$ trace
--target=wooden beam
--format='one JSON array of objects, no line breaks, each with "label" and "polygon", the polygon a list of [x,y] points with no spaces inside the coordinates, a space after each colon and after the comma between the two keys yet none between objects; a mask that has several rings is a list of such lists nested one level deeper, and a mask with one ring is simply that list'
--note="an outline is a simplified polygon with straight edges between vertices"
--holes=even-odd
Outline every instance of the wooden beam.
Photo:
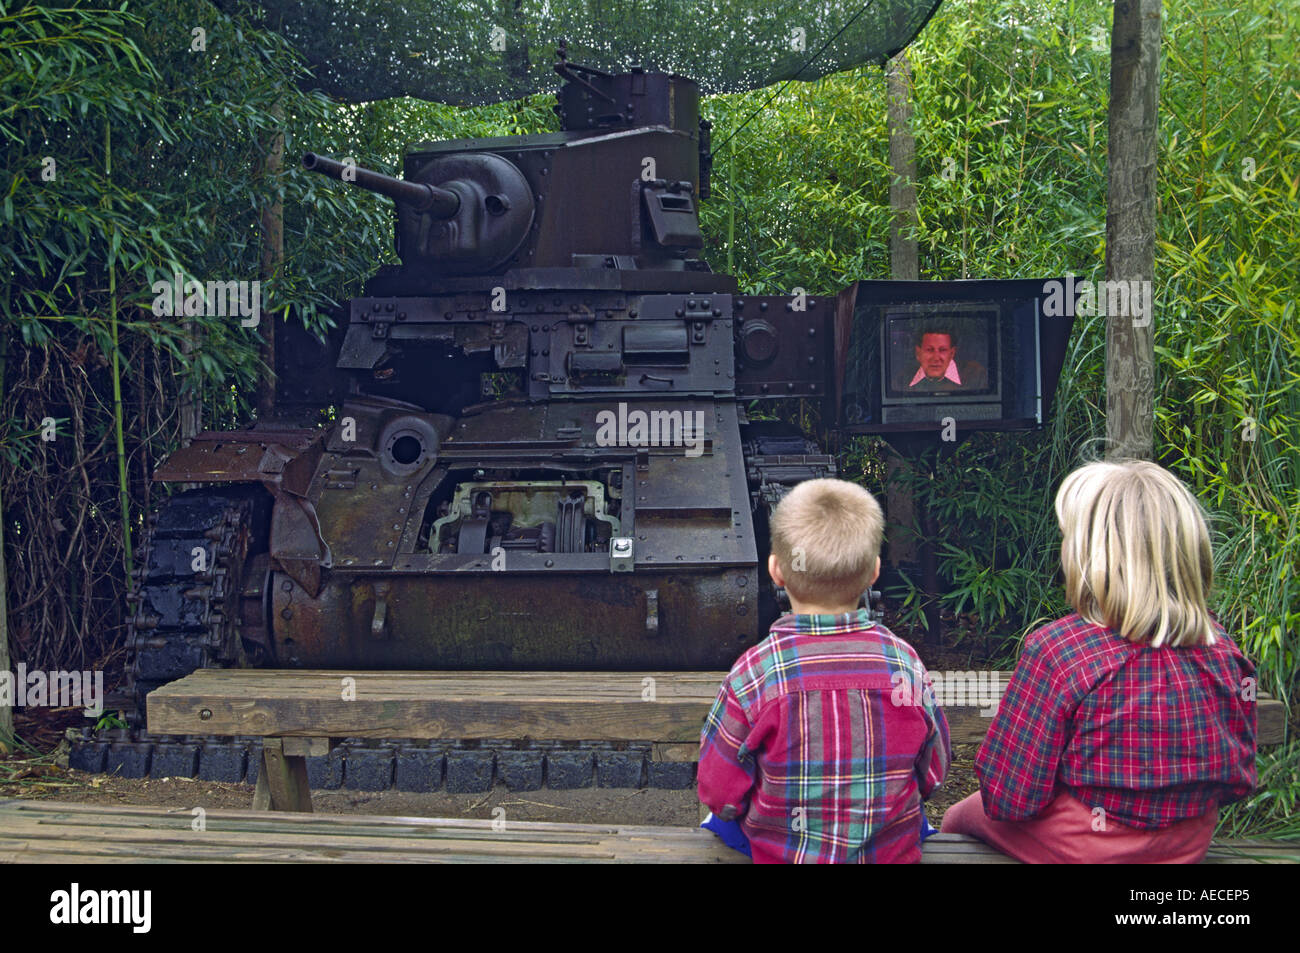
[{"label": "wooden beam", "polygon": [[[711,833],[693,827],[510,821],[503,825],[493,819],[427,818],[242,811],[217,809],[206,811],[204,829],[195,832],[189,810],[0,799],[0,862],[49,863],[88,862],[322,863],[467,862],[528,863],[748,863],[744,856],[722,845]],[[1222,841],[1213,844],[1206,863],[1299,862],[1300,844],[1292,842]],[[923,864],[1015,862],[967,836],[940,834],[927,839],[923,846]]]},{"label": "wooden beam", "polygon": [[[283,739],[268,737],[263,741],[263,758],[259,779],[259,788],[262,777],[266,777],[266,788],[269,792],[269,810],[312,813],[312,806],[305,757],[285,755]],[[264,799],[255,792],[255,806]]]},{"label": "wooden beam", "polygon": [[[232,670],[202,670],[151,693],[148,703],[149,731],[170,734],[444,738],[525,737],[564,740],[639,740],[698,743],[701,726],[726,673],[363,673]],[[655,701],[643,698],[645,677],[655,678]]]},{"label": "wooden beam", "polygon": [[[362,673],[292,670],[216,669],[198,671],[151,693],[148,698],[148,729],[155,734],[247,735],[321,739],[326,737],[464,739],[502,737],[581,741],[644,741],[678,745],[698,745],[701,728],[725,674],[721,672],[380,672]],[[944,709],[953,743],[979,743],[986,735],[995,710],[969,685],[984,685],[980,692],[1004,691],[1011,673],[1001,672],[996,680],[968,682],[969,704],[950,704]],[[1276,744],[1284,739],[1286,711],[1279,701],[1260,695],[1258,713],[1258,744]],[[654,678],[655,702],[643,699],[643,679]],[[320,742],[293,750],[320,753]]]},{"label": "wooden beam", "polygon": [[327,756],[335,744],[335,740],[327,737],[284,737],[283,742],[283,751],[286,756],[295,757]]}]

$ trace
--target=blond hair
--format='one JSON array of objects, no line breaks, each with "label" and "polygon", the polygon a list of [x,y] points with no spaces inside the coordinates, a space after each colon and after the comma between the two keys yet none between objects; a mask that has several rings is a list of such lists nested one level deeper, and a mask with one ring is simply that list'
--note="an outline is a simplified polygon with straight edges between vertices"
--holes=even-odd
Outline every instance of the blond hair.
[{"label": "blond hair", "polygon": [[797,484],[779,503],[770,521],[772,550],[784,575],[788,592],[797,599],[808,602],[854,602],[870,584],[881,545],[884,519],[880,505],[871,494],[860,486],[838,479],[814,479]]},{"label": "blond hair", "polygon": [[1109,628],[1131,642],[1174,647],[1214,644],[1216,635],[1206,602],[1213,578],[1212,552],[1206,519],[1198,502],[1182,482],[1155,463],[1137,460],[1091,463],[1067,475],[1056,496],[1055,509],[1063,536],[1061,558],[1068,600],[1084,619]]}]

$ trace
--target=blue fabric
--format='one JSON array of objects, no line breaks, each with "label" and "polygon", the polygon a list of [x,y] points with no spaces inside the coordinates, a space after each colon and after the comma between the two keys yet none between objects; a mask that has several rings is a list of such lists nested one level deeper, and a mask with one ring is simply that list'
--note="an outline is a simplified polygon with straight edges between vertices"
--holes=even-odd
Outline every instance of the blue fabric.
[{"label": "blue fabric", "polygon": [[711,831],[723,841],[727,846],[752,858],[750,844],[738,821],[724,821],[710,813],[699,826]]},{"label": "blue fabric", "polygon": [[939,833],[939,830],[934,828],[929,824],[928,820],[923,810],[921,820],[921,840],[923,843],[925,839],[932,835]]},{"label": "blue fabric", "polygon": [[[724,821],[709,813],[700,827],[711,831],[722,840],[725,845],[746,855],[752,857],[749,842],[738,821]],[[931,826],[923,811],[921,817],[921,842],[940,831]]]}]

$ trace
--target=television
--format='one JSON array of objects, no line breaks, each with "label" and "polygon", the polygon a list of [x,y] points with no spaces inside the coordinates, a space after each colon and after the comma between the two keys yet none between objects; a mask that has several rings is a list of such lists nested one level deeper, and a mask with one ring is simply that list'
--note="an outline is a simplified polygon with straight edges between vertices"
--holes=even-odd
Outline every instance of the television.
[{"label": "television", "polygon": [[913,304],[884,309],[880,323],[882,368],[879,378],[881,390],[881,418],[884,423],[918,420],[932,420],[957,415],[969,419],[998,419],[1002,418],[1000,363],[999,309],[983,305]]},{"label": "television", "polygon": [[836,367],[841,429],[850,433],[881,433],[936,430],[953,422],[960,429],[1031,429],[1042,426],[1061,371],[1072,322],[1070,317],[1044,317],[1042,303],[1049,283],[1042,280],[938,282],[860,281],[841,292],[836,315]]}]

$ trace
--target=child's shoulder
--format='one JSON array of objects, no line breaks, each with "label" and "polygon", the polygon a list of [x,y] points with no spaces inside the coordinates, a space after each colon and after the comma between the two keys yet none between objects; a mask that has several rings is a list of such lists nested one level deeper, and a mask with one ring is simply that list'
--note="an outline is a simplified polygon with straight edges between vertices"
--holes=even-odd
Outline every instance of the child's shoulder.
[{"label": "child's shoulder", "polygon": [[809,618],[787,615],[779,618],[772,626],[767,637],[743,653],[732,667],[728,680],[739,693],[740,686],[752,686],[774,675],[779,675],[811,655],[823,656],[832,647],[842,648],[859,655],[863,653],[879,657],[892,667],[923,673],[924,667],[914,648],[882,624],[863,621],[859,624],[845,625],[828,632],[808,623]]},{"label": "child's shoulder", "polygon": [[875,623],[871,628],[872,636],[880,641],[882,645],[889,647],[892,651],[897,652],[899,656],[913,661],[918,664],[922,664],[920,657],[911,643],[894,633],[882,623]]},{"label": "child's shoulder", "polygon": [[[1038,628],[1025,637],[1021,654],[1022,658],[1031,656],[1076,662],[1085,658],[1118,654],[1127,655],[1150,648],[1139,643],[1130,642],[1106,626],[1086,619],[1077,613],[1073,613]],[[1215,640],[1214,644],[1192,647],[1215,652],[1222,652],[1233,655],[1242,655],[1240,648],[1215,619],[1213,625]]]},{"label": "child's shoulder", "polygon": [[1105,626],[1089,621],[1077,613],[1071,613],[1035,630],[1025,637],[1020,656],[1022,661],[1034,660],[1049,667],[1074,668],[1080,664],[1132,649],[1132,645]]}]

